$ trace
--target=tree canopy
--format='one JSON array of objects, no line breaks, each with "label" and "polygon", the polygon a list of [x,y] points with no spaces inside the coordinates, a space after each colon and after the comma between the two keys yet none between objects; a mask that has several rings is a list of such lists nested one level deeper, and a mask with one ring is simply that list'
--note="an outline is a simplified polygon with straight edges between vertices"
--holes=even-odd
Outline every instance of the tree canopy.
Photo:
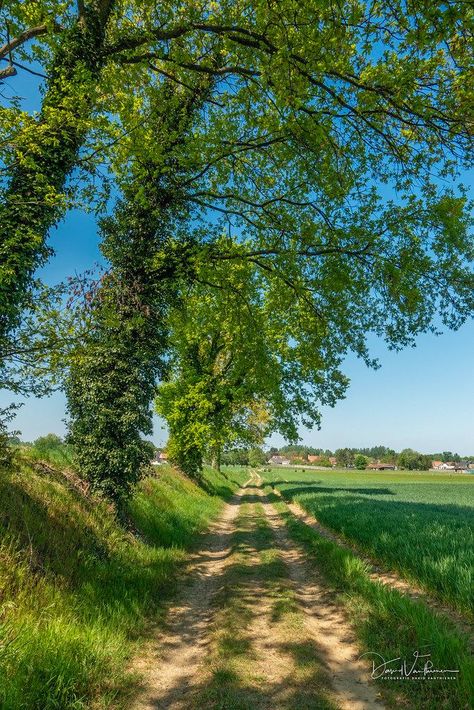
[{"label": "tree canopy", "polygon": [[[433,329],[437,313],[445,326],[457,328],[474,309],[473,245],[469,233],[469,206],[464,189],[456,186],[459,170],[472,160],[472,8],[465,2],[414,5],[403,1],[266,3],[259,2],[153,3],[143,0],[82,0],[78,3],[41,0],[35,3],[12,2],[4,12],[6,33],[0,56],[5,65],[0,74],[15,89],[15,71],[33,71],[45,76],[38,113],[30,113],[10,94],[0,115],[1,204],[0,209],[0,341],[2,362],[31,293],[35,269],[48,257],[47,235],[72,203],[115,214],[104,222],[104,252],[112,265],[102,303],[124,304],[115,324],[99,313],[101,348],[91,344],[81,361],[84,368],[70,391],[75,403],[70,410],[79,432],[87,417],[81,403],[93,390],[105,397],[103,384],[110,379],[112,402],[131,361],[138,368],[128,391],[135,411],[132,439],[149,428],[149,402],[167,345],[146,346],[148,329],[166,333],[170,299],[190,286],[196,306],[217,307],[215,292],[235,289],[229,274],[244,273],[253,290],[248,304],[254,323],[264,322],[264,339],[279,387],[269,387],[288,406],[287,421],[318,422],[320,404],[334,404],[348,385],[340,366],[350,350],[372,365],[365,339],[373,331],[396,349],[412,343],[418,333]],[[196,110],[186,110],[201,81],[207,86]],[[158,280],[180,281],[158,299]],[[135,277],[138,273],[143,299],[134,311]],[[175,208],[179,204],[189,231],[177,228]],[[261,333],[254,327],[250,337],[258,351]],[[107,203],[111,184],[121,200]],[[174,362],[183,361],[179,337]],[[111,458],[103,449],[104,467],[111,467]],[[99,389],[87,388],[87,378],[93,378]],[[167,200],[157,199],[165,183]],[[266,371],[259,392],[269,385]],[[156,123],[157,112],[169,119]]]},{"label": "tree canopy", "polygon": [[[467,288],[458,283],[466,251],[463,195],[440,186],[432,176],[449,177],[463,158],[468,159],[472,133],[469,34],[471,10],[466,3],[416,7],[404,2],[295,3],[238,3],[187,4],[83,0],[77,4],[70,2],[9,3],[7,17],[9,32],[0,54],[7,61],[6,76],[34,60],[46,77],[40,112],[31,116],[14,101],[3,113],[4,198],[1,221],[6,260],[3,276],[3,329],[10,327],[34,269],[45,256],[46,233],[64,212],[68,178],[76,169],[91,174],[104,163],[123,173],[132,149],[160,154],[160,142],[149,133],[149,110],[161,82],[170,80],[191,91],[197,76],[212,76],[214,87],[188,150],[189,160],[199,163],[188,196],[206,214],[211,210],[226,217],[253,242],[254,257],[275,269],[310,268],[314,260],[340,256],[342,278],[346,261],[358,261],[390,290],[392,340],[410,340],[410,330],[425,327],[436,303],[453,323],[452,298],[460,311],[467,301]],[[377,186],[386,183],[398,190],[390,200]],[[430,268],[431,280],[419,278]],[[375,261],[375,254],[383,254],[385,261]]]}]

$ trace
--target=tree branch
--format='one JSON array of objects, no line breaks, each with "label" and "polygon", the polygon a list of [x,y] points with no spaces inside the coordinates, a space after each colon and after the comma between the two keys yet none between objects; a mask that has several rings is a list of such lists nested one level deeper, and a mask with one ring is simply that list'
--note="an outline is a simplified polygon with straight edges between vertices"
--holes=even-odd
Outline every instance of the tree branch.
[{"label": "tree branch", "polygon": [[0,70],[0,81],[11,76],[17,75],[17,71],[14,66],[8,66],[8,67],[2,70]]},{"label": "tree branch", "polygon": [[[254,71],[241,66],[213,67],[209,65],[192,62],[180,62],[166,55],[153,52],[147,52],[142,54],[131,56],[133,57],[120,58],[120,64],[134,64],[150,60],[156,60],[171,63],[182,68],[207,74],[213,76],[222,76],[232,74],[250,77],[260,76],[260,72]],[[155,67],[151,67],[158,71],[162,71]]]},{"label": "tree branch", "polygon": [[4,57],[18,47],[22,45],[26,42],[38,36],[46,34],[49,30],[48,24],[42,24],[24,31],[14,38],[6,42],[0,49],[0,58]]},{"label": "tree branch", "polygon": [[10,66],[5,70],[0,70],[0,79],[6,72],[6,76],[18,74],[14,68],[14,67],[18,67],[27,72],[35,76],[47,79],[49,77],[42,73],[35,71],[24,65],[18,62],[9,60],[5,57],[0,57],[0,61],[10,61]]}]

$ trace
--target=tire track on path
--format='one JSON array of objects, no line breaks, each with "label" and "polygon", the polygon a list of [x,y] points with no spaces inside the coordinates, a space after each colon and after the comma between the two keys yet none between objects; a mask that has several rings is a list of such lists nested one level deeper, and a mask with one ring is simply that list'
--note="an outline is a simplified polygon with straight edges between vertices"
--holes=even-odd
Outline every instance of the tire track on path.
[{"label": "tire track on path", "polygon": [[181,706],[181,700],[193,687],[194,679],[205,656],[208,641],[207,634],[213,611],[212,600],[218,592],[231,554],[232,537],[243,491],[241,488],[226,505],[220,518],[211,526],[200,550],[192,554],[186,573],[186,577],[177,600],[167,611],[167,620],[164,627],[150,645],[149,651],[134,662],[133,670],[143,675],[144,685],[138,701],[134,706],[137,710],[172,710]]},{"label": "tire track on path", "polygon": [[289,575],[294,585],[295,596],[304,614],[306,627],[318,645],[321,656],[330,674],[333,687],[336,693],[338,702],[342,710],[382,710],[384,706],[376,689],[369,680],[369,675],[366,665],[359,661],[360,652],[353,633],[339,606],[334,603],[333,596],[319,580],[307,563],[305,554],[292,542],[287,534],[283,521],[271,504],[263,491],[259,489],[265,512],[283,560],[288,569]]}]

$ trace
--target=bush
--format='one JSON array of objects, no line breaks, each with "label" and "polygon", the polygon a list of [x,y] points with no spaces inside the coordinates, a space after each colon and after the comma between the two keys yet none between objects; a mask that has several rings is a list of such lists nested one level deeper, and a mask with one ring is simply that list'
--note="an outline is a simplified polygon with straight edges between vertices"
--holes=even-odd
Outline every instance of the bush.
[{"label": "bush", "polygon": [[5,408],[0,408],[0,468],[6,469],[12,465],[14,451],[12,447],[13,440],[17,432],[12,432],[8,430],[8,425],[15,415],[15,412],[19,405],[11,405]]},{"label": "bush", "polygon": [[266,462],[266,456],[263,450],[259,447],[255,447],[248,452],[248,462],[250,466],[255,467],[264,465]]},{"label": "bush", "polygon": [[355,457],[354,462],[356,469],[361,470],[365,470],[367,466],[367,458],[361,454],[357,454]]}]

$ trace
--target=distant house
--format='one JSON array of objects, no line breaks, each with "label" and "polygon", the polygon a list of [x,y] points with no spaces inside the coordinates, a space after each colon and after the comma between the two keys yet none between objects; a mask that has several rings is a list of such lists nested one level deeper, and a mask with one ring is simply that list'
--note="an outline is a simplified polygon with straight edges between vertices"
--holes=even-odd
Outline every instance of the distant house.
[{"label": "distant house", "polygon": [[432,469],[437,470],[441,470],[442,468],[443,462],[441,461],[432,461]]},{"label": "distant house", "polygon": [[316,463],[321,460],[321,456],[315,455],[308,455],[308,457],[307,458],[309,463]]},{"label": "distant house", "polygon": [[383,471],[384,470],[396,470],[396,467],[394,463],[370,462],[367,466],[368,469],[375,470]]},{"label": "distant house", "polygon": [[336,457],[330,456],[329,459],[330,462],[333,467],[334,467],[338,464],[337,463]]},{"label": "distant house", "polygon": [[168,455],[164,452],[157,451],[151,462],[152,465],[161,465],[167,462],[168,459]]},{"label": "distant house", "polygon": [[464,471],[468,472],[471,464],[466,461],[461,461],[457,462],[452,461],[448,462],[441,462],[437,470],[458,471]]},{"label": "distant house", "polygon": [[269,459],[268,463],[272,464],[273,465],[290,465],[291,461],[287,458],[282,456],[276,455],[274,455]]}]

